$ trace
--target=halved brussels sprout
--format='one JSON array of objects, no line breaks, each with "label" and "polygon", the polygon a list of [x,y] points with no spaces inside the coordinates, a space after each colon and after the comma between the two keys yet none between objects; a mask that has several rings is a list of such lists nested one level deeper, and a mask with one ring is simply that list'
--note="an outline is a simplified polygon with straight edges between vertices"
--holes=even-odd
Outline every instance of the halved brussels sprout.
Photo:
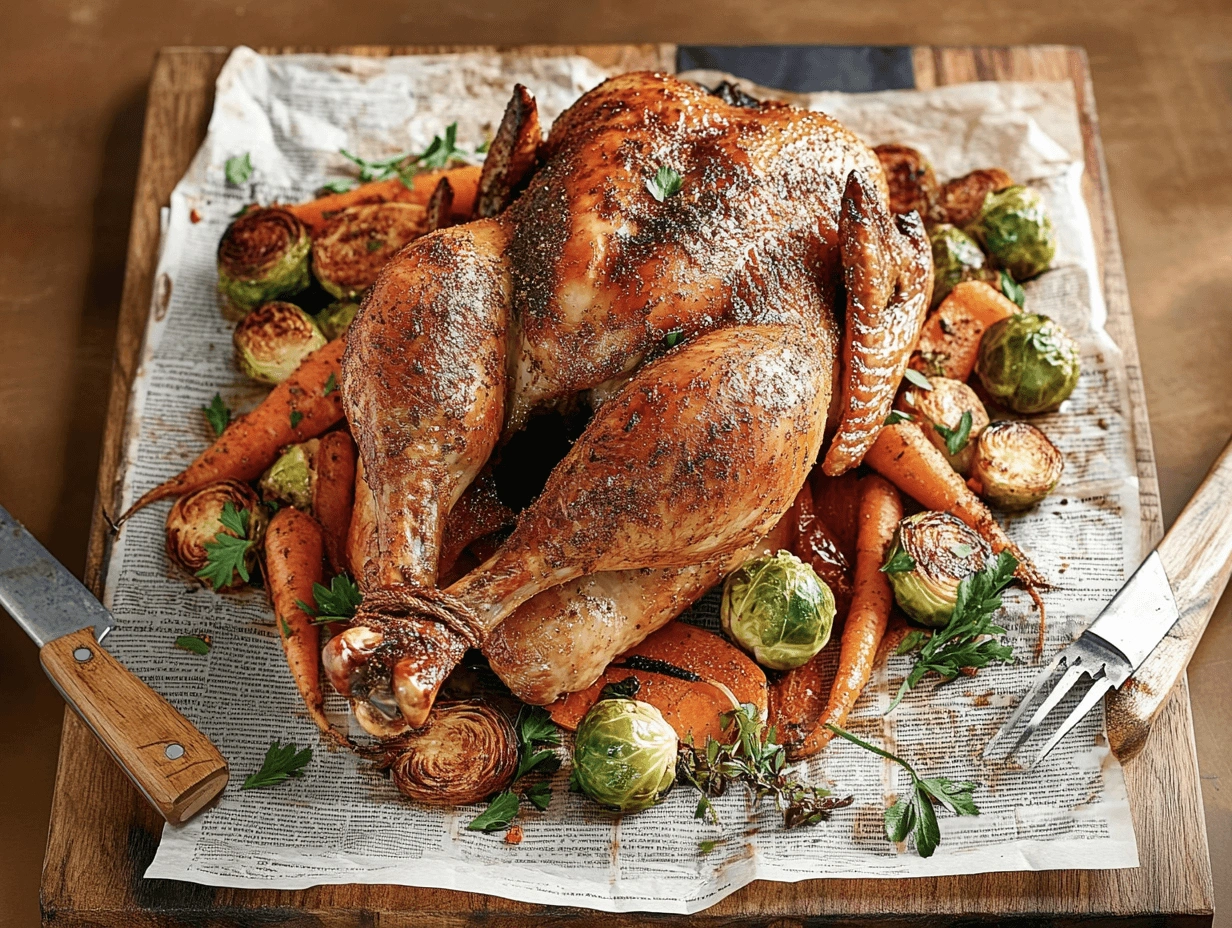
[{"label": "halved brussels sprout", "polygon": [[989,422],[988,414],[975,392],[966,384],[955,379],[934,376],[929,378],[932,389],[928,390],[915,386],[903,392],[899,405],[919,424],[927,437],[946,457],[953,468],[964,475],[968,474],[975,451],[976,440]]},{"label": "halved brussels sprout", "polygon": [[721,623],[724,631],[762,666],[777,670],[788,670],[805,664],[825,646],[830,638],[835,612],[833,593],[811,567],[789,552],[780,550],[776,555],[751,558],[727,577],[724,586],[721,604]]},{"label": "halved brussels sprout", "polygon": [[898,606],[912,619],[929,627],[944,627],[952,615],[961,580],[985,568],[992,558],[991,549],[981,536],[956,517],[944,512],[928,511],[904,518],[900,523],[883,569],[893,589]]},{"label": "halved brussels sprout", "polygon": [[887,178],[891,213],[900,214],[918,211],[922,219],[929,219],[938,195],[938,183],[932,166],[921,152],[908,146],[897,144],[883,144],[873,148]]},{"label": "halved brussels sprout", "polygon": [[294,295],[306,289],[310,283],[309,258],[312,245],[307,228],[292,213],[277,207],[250,209],[231,223],[219,243],[217,254],[218,288],[228,301],[228,316],[238,319],[263,303]]},{"label": "halved brussels sprout", "polygon": [[996,263],[1010,272],[1016,281],[1025,281],[1045,271],[1055,255],[1056,239],[1051,219],[1039,193],[1028,186],[1013,186],[987,195],[979,215],[966,231],[979,241]]},{"label": "halved brussels sprout", "polygon": [[1002,320],[989,327],[982,336],[975,369],[985,389],[996,400],[1015,412],[1029,414],[1055,410],[1073,391],[1080,376],[1080,352],[1078,346],[1058,323],[1043,315],[1020,313]]},{"label": "halved brussels sprout", "polygon": [[996,277],[996,272],[986,267],[984,254],[977,242],[957,227],[944,223],[933,226],[930,236],[933,257],[935,278],[932,302],[933,306],[939,305],[957,283],[969,280],[981,280],[988,281]]},{"label": "halved brussels sprout", "polygon": [[331,341],[341,336],[349,327],[359,309],[359,304],[352,301],[337,301],[324,308],[316,315],[315,320],[325,337]]},{"label": "halved brussels sprout", "polygon": [[573,782],[590,798],[608,808],[621,812],[638,811],[659,803],[674,784],[678,743],[677,735],[655,706],[637,700],[622,698],[604,698],[595,703],[583,718],[576,731],[573,752]]},{"label": "halved brussels sprout", "polygon": [[[246,513],[247,530],[244,537],[252,543],[244,554],[244,562],[250,574],[255,568],[268,518],[255,492],[244,482],[225,480],[202,488],[179,498],[169,511],[166,521],[166,550],[172,561],[196,576],[206,567],[210,556],[205,544],[215,542],[218,535],[240,536],[221,522],[226,504],[231,503],[237,513]],[[217,591],[236,588],[244,584],[243,578],[234,570],[229,582],[216,584],[208,577],[203,577],[206,583]]]},{"label": "halved brussels sprout", "polygon": [[978,438],[971,471],[972,483],[979,486],[979,495],[996,507],[1006,510],[1024,509],[1041,501],[1053,490],[1060,478],[1064,464],[1063,455],[1039,428],[1021,421],[998,421],[988,426]]},{"label": "halved brussels sprout", "polygon": [[427,232],[427,214],[424,206],[408,203],[389,202],[353,206],[342,210],[330,220],[312,244],[313,272],[325,290],[339,300],[355,300],[375,281],[380,271],[394,254],[409,242]]},{"label": "halved brussels sprout", "polygon": [[319,439],[312,439],[306,442],[289,446],[259,480],[263,499],[286,503],[304,511],[311,511],[315,478],[315,460]]},{"label": "halved brussels sprout", "polygon": [[263,305],[245,316],[234,329],[233,336],[237,365],[250,377],[261,382],[276,385],[288,379],[308,355],[325,345],[328,341],[310,315],[291,303],[275,301]]}]

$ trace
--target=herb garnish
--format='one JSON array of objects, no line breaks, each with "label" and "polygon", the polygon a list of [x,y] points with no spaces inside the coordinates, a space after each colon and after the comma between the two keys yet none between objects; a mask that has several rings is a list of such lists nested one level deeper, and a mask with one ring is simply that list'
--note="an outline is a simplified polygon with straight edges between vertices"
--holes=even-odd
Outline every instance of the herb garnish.
[{"label": "herb garnish", "polygon": [[753,704],[743,704],[740,708],[724,714],[720,721],[724,731],[735,723],[737,737],[731,745],[709,738],[704,751],[689,743],[681,746],[677,770],[678,776],[702,794],[695,811],[695,818],[718,822],[718,815],[709,798],[724,794],[730,783],[741,783],[751,790],[758,801],[766,797],[773,797],[776,808],[783,814],[785,828],[815,824],[828,818],[833,810],[850,805],[854,798],[832,799],[827,789],[803,784],[783,772],[787,762],[785,749],[777,743],[773,727],[767,729]]},{"label": "herb garnish", "polygon": [[682,330],[678,329],[674,329],[666,333],[663,339],[664,344],[666,348],[671,348],[678,344],[682,336]]},{"label": "herb garnish", "polygon": [[207,635],[183,635],[177,637],[174,642],[174,647],[199,655],[205,655],[209,653],[211,649],[211,638]]},{"label": "herb garnish", "polygon": [[245,582],[249,582],[250,576],[245,559],[255,542],[248,539],[249,513],[246,509],[237,510],[233,502],[227,501],[218,520],[225,530],[217,533],[213,540],[204,543],[207,559],[206,565],[196,572],[196,576],[207,581],[213,589],[218,590],[230,586],[236,573]]},{"label": "herb garnish", "polygon": [[[560,733],[547,712],[541,706],[523,708],[516,725],[519,744],[519,762],[513,781],[513,785],[530,774],[550,775],[558,770],[562,760],[553,748],[560,744]],[[527,786],[520,793],[511,788],[501,792],[492,798],[485,810],[467,825],[467,830],[489,832],[508,827],[517,816],[522,798],[541,811],[546,811],[552,798],[550,783],[541,780]]]},{"label": "herb garnish", "polygon": [[304,417],[303,413],[297,410],[292,410],[289,415],[290,427],[293,429],[297,427]]},{"label": "herb garnish", "polygon": [[965,410],[962,414],[959,424],[956,428],[952,429],[940,424],[934,424],[934,428],[945,440],[948,453],[952,456],[959,454],[967,445],[972,427],[972,414],[970,410]]},{"label": "herb garnish", "polygon": [[1001,270],[999,273],[999,283],[1000,289],[1003,295],[1015,303],[1020,309],[1025,307],[1025,291],[1013,278],[1008,272]]},{"label": "herb garnish", "polygon": [[904,373],[905,379],[916,387],[930,392],[933,388],[931,383],[925,375],[912,368],[907,368]]},{"label": "herb garnish", "polygon": [[243,155],[239,155],[228,158],[225,163],[225,177],[228,184],[239,187],[248,181],[253,171],[253,167],[249,153],[245,152]]},{"label": "herb garnish", "polygon": [[319,190],[325,192],[335,194],[339,194],[348,192],[356,186],[352,180],[338,179],[322,184]]},{"label": "herb garnish", "polygon": [[934,802],[939,802],[958,815],[976,816],[980,813],[971,796],[979,784],[969,781],[956,783],[945,777],[921,778],[909,763],[900,757],[866,742],[838,726],[827,723],[827,728],[841,737],[873,753],[891,760],[903,767],[910,775],[912,790],[910,798],[901,798],[884,813],[885,830],[888,838],[894,843],[904,841],[914,829],[916,851],[923,858],[932,856],[941,839]]},{"label": "herb garnish", "polygon": [[304,768],[312,759],[312,748],[305,748],[297,752],[295,743],[282,744],[276,739],[270,744],[261,767],[257,772],[248,776],[240,789],[262,788],[275,785],[293,777],[302,777]]},{"label": "herb garnish", "polygon": [[[445,128],[444,136],[437,135],[422,153],[407,152],[384,159],[372,160],[361,158],[342,148],[339,153],[358,166],[360,180],[364,182],[381,181],[397,176],[407,188],[412,187],[414,175],[420,170],[432,170],[444,168],[454,161],[464,160],[469,153],[456,145],[457,121]],[[476,150],[476,154],[487,150],[486,145]]]},{"label": "herb garnish", "polygon": [[911,555],[899,547],[879,570],[884,573],[903,573],[913,571],[916,567],[916,563]]},{"label": "herb garnish", "polygon": [[328,396],[337,390],[339,386],[335,374],[331,372],[323,388],[323,396]]},{"label": "herb garnish", "polygon": [[669,166],[663,164],[654,176],[646,181],[646,187],[655,200],[661,203],[675,195],[681,190],[683,182],[683,176]]},{"label": "herb garnish", "polygon": [[315,606],[297,599],[296,603],[301,610],[312,618],[314,624],[349,621],[354,615],[363,598],[359,588],[347,574],[338,574],[331,579],[330,588],[318,583],[313,583],[313,597]]},{"label": "herb garnish", "polygon": [[216,393],[208,406],[201,407],[214,432],[216,437],[221,435],[231,421],[231,411],[223,401],[220,394]]},{"label": "herb garnish", "polygon": [[366,251],[370,254],[382,248],[385,243],[379,239],[369,239],[366,244]]},{"label": "herb garnish", "polygon": [[891,410],[884,422],[884,425],[889,426],[895,425],[907,421],[914,421],[910,414],[897,410]]},{"label": "herb garnish", "polygon": [[[1001,605],[1000,591],[1011,581],[1019,563],[1008,550],[1001,552],[994,564],[960,581],[953,612],[947,624],[935,632],[921,648],[917,659],[886,712],[893,711],[908,692],[930,673],[938,673],[943,683],[952,681],[966,668],[981,668],[994,661],[1007,662],[1013,658],[1012,647],[990,636],[1005,635],[1006,629],[992,623],[992,616]],[[905,639],[899,651],[907,644]]]}]

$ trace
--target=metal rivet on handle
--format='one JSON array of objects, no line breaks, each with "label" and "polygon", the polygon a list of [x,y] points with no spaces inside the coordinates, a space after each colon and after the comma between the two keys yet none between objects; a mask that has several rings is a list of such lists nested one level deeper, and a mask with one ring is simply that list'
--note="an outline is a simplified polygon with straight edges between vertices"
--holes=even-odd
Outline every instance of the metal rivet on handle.
[{"label": "metal rivet on handle", "polygon": [[90,660],[92,658],[93,654],[91,649],[85,646],[74,649],[73,656],[77,661],[83,663]]},{"label": "metal rivet on handle", "polygon": [[172,743],[166,746],[164,753],[166,757],[172,760],[176,760],[184,756],[185,752],[185,748],[180,743]]}]

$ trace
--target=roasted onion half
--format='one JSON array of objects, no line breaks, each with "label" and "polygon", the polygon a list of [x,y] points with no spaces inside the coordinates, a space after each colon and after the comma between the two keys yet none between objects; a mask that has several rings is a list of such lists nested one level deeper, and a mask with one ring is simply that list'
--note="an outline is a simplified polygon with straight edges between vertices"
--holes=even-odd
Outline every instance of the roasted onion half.
[{"label": "roasted onion half", "polygon": [[1041,430],[1025,422],[1011,420],[992,423],[982,432],[976,445],[970,476],[980,496],[997,508],[1013,511],[1027,508],[1041,501],[1054,489],[1062,474],[1064,465],[1063,455]]},{"label": "roasted onion half", "polygon": [[219,243],[217,254],[218,289],[228,301],[227,315],[238,319],[261,304],[294,295],[306,289],[310,283],[309,259],[311,242],[307,229],[294,214],[277,207],[249,209],[231,223]]},{"label": "roasted onion half", "polygon": [[395,743],[399,753],[387,755],[386,762],[393,782],[402,794],[416,801],[434,805],[465,805],[475,803],[510,786],[519,761],[516,733],[504,714],[481,701],[473,700],[435,705],[424,726],[405,735]]},{"label": "roasted onion half", "polygon": [[[171,560],[194,575],[206,567],[209,555],[205,544],[214,543],[220,534],[236,536],[234,532],[220,522],[226,503],[231,503],[239,514],[246,513],[246,539],[252,542],[244,556],[246,568],[250,573],[254,570],[268,518],[256,494],[247,484],[232,480],[225,480],[202,488],[179,498],[169,512],[166,521],[166,550]],[[234,570],[229,582],[213,587],[218,590],[235,588],[243,585],[244,579]],[[205,577],[207,585],[214,586],[211,578]]]},{"label": "roasted onion half", "polygon": [[926,626],[944,627],[952,615],[961,581],[985,568],[992,561],[992,550],[983,538],[955,516],[943,512],[929,511],[904,518],[900,523],[883,569],[889,579],[899,606],[909,617]]},{"label": "roasted onion half", "polygon": [[312,244],[313,271],[323,288],[339,300],[355,300],[374,282],[381,269],[403,246],[428,231],[427,210],[418,204],[388,202],[353,206],[342,210],[330,220]]}]

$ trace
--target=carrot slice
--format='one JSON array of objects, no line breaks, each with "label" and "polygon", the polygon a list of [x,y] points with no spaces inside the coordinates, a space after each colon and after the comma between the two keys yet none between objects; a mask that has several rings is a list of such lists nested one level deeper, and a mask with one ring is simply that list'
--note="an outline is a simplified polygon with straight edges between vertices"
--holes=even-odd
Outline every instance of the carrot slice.
[{"label": "carrot slice", "polygon": [[330,565],[335,574],[347,570],[346,543],[353,510],[356,476],[357,451],[353,440],[347,431],[331,431],[320,438],[315,459],[316,476],[313,485],[312,511],[321,527]]},{"label": "carrot slice", "polygon": [[984,332],[993,324],[1018,312],[1018,306],[984,281],[965,281],[956,286],[926,320],[910,363],[911,367],[929,376],[942,376],[966,382],[973,371]]},{"label": "carrot slice", "polygon": [[451,169],[424,172],[414,175],[410,189],[398,177],[359,185],[350,191],[325,196],[304,203],[282,207],[302,221],[314,236],[320,233],[331,218],[341,210],[351,206],[385,202],[402,202],[415,203],[426,207],[441,179],[447,179],[453,192],[452,211],[454,215],[469,218],[473,209],[481,168],[470,165]]}]

